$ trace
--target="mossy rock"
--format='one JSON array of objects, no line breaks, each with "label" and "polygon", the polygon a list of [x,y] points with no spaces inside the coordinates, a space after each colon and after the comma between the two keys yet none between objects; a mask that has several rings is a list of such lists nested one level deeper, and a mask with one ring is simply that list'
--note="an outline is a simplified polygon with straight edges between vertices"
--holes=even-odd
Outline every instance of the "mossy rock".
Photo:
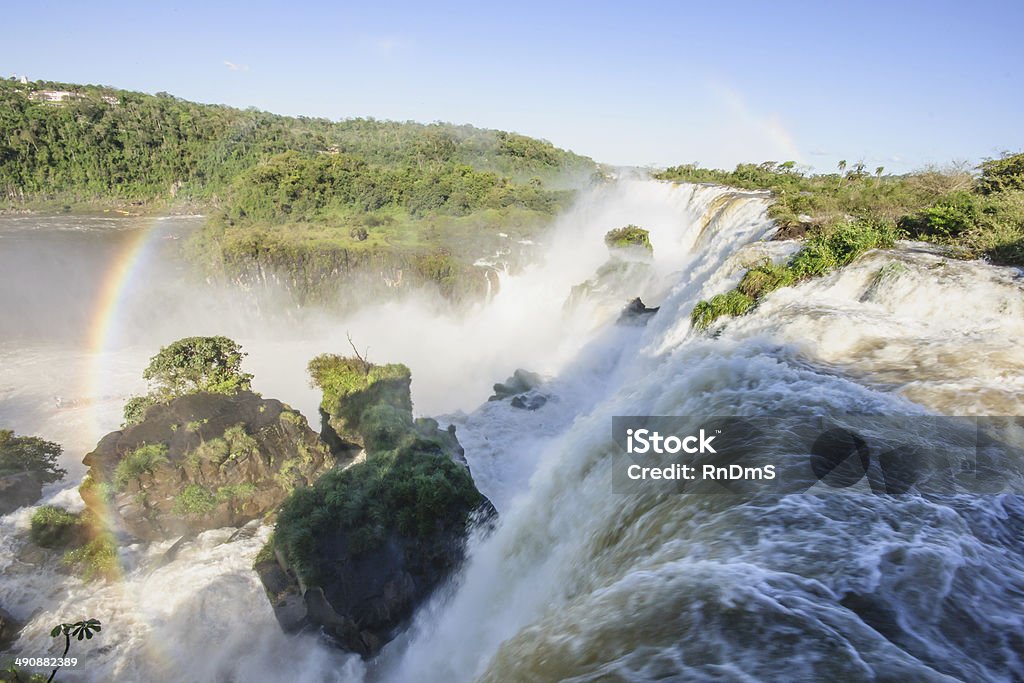
[{"label": "mossy rock", "polygon": [[336,464],[337,456],[351,457],[352,452],[331,453],[301,415],[279,402],[245,391],[232,394],[204,393],[189,394],[150,408],[142,422],[106,436],[84,461],[91,468],[79,491],[90,510],[112,509],[117,520],[130,534],[145,540],[164,539],[213,528],[238,526],[273,513],[294,488],[307,485]]},{"label": "mossy rock", "polygon": [[653,247],[650,241],[649,235],[649,231],[632,224],[626,226],[608,231],[604,237],[604,241],[610,250],[631,249],[642,249],[653,254]]},{"label": "mossy rock", "polygon": [[388,406],[404,413],[411,413],[411,371],[403,364],[374,365],[360,359],[331,354],[323,354],[310,361],[308,369],[314,385],[322,390],[321,410],[327,415],[330,426],[341,439],[363,445],[363,415],[370,408],[379,409]]},{"label": "mossy rock", "polygon": [[395,450],[374,453],[361,463],[323,475],[312,487],[296,491],[280,510],[272,549],[265,548],[256,565],[282,626],[288,630],[314,629],[326,631],[343,649],[372,657],[411,618],[415,610],[462,563],[468,524],[478,510],[484,518],[493,514],[493,506],[478,492],[466,466],[452,460],[440,444],[425,438],[411,438]]},{"label": "mossy rock", "polygon": [[30,527],[30,539],[38,546],[50,549],[77,547],[84,544],[87,540],[88,528],[87,520],[83,520],[82,515],[72,513],[62,508],[49,505],[43,505],[36,509],[31,518]]}]

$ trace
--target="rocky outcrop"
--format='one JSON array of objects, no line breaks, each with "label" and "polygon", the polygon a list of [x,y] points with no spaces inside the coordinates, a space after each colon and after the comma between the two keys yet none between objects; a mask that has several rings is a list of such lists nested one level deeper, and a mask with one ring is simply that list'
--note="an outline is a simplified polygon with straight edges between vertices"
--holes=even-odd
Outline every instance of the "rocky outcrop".
[{"label": "rocky outcrop", "polygon": [[544,382],[540,375],[520,368],[514,371],[513,375],[503,382],[494,384],[493,388],[494,394],[487,400],[492,401],[499,401],[511,398],[510,405],[514,408],[533,411],[543,407],[550,398],[536,389]]},{"label": "rocky outcrop", "polygon": [[21,507],[31,505],[40,499],[45,480],[42,474],[29,471],[6,474],[0,477],[0,515],[6,515]]},{"label": "rocky outcrop", "polygon": [[[366,449],[365,461],[327,473],[310,488],[296,491],[282,507],[273,539],[254,564],[280,623],[286,631],[317,630],[329,635],[341,648],[371,658],[405,626],[416,610],[462,563],[468,527],[474,520],[492,518],[494,507],[476,490],[453,426],[442,430],[434,419],[412,419],[407,370],[399,373],[394,365],[391,371],[374,374],[391,379],[388,387],[375,387],[376,381],[347,382],[355,390],[331,395],[332,417],[344,429],[356,429]],[[348,367],[335,356],[329,366],[339,372]],[[325,373],[326,360],[320,365],[320,380],[343,376]],[[376,366],[354,366],[369,377]]]},{"label": "rocky outcrop", "polygon": [[540,375],[521,368],[514,370],[513,375],[503,382],[494,384],[493,387],[494,394],[487,400],[491,401],[498,401],[525,393],[539,386],[543,381]]},{"label": "rocky outcrop", "polygon": [[307,485],[335,465],[337,455],[350,458],[353,453],[332,453],[309,427],[304,417],[280,402],[249,392],[232,394],[193,393],[150,408],[142,422],[105,436],[83,462],[91,468],[80,490],[89,508],[113,510],[114,522],[135,537],[146,540],[164,539],[214,528],[241,525],[274,512],[293,489]]},{"label": "rocky outcrop", "polygon": [[652,315],[658,311],[660,307],[647,307],[643,302],[641,298],[637,297],[632,300],[623,310],[616,322],[617,325],[624,325],[641,326],[646,325]]},{"label": "rocky outcrop", "polygon": [[592,278],[573,287],[564,307],[571,312],[585,303],[599,315],[611,317],[621,306],[621,302],[625,296],[652,292],[657,285],[657,275],[652,265],[653,251],[647,231],[631,226],[611,231],[604,238],[609,251],[609,259],[599,267]]}]

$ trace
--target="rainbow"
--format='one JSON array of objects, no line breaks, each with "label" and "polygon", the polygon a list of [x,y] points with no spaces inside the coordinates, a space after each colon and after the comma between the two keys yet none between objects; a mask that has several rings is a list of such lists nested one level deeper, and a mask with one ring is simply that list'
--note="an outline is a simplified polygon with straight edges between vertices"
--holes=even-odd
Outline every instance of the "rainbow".
[{"label": "rainbow", "polygon": [[[160,235],[159,219],[153,218],[133,227],[125,240],[120,244],[105,273],[98,294],[93,302],[86,342],[89,363],[84,374],[82,395],[89,397],[90,442],[94,444],[117,425],[112,425],[104,418],[106,397],[113,393],[110,380],[111,364],[119,345],[119,321],[122,316],[127,294],[138,281]],[[97,510],[100,519],[96,529],[97,536],[106,533],[103,529],[112,529],[113,514],[107,505]],[[119,554],[116,570],[123,577],[125,567]]]},{"label": "rainbow", "polygon": [[118,343],[118,323],[126,297],[151,252],[159,232],[159,220],[154,218],[146,221],[140,228],[132,230],[130,235],[118,249],[102,281],[98,295],[94,303],[87,336],[86,348],[92,361],[87,373],[84,395],[92,398],[93,409],[92,422],[96,441],[111,427],[103,424],[97,407],[104,396],[109,393],[110,359]]}]

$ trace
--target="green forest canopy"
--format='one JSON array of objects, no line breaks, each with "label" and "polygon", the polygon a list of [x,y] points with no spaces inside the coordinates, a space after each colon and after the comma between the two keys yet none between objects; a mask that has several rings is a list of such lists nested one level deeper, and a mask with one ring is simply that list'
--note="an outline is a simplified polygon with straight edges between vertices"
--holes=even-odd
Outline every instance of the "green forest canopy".
[{"label": "green forest canopy", "polygon": [[[261,111],[189,102],[164,93],[152,95],[110,88],[38,81],[26,83],[0,80],[0,190],[8,201],[44,197],[84,200],[111,198],[147,201],[175,196],[204,200],[220,197],[239,175],[278,153],[291,152],[308,161],[322,155],[340,155],[344,163],[380,172],[382,168],[409,179],[470,170],[494,175],[490,181],[526,184],[534,178],[547,185],[589,175],[596,168],[591,160],[554,147],[550,143],[511,133],[441,123],[425,124],[356,118],[333,122],[326,119],[280,116]],[[43,101],[49,92],[63,101]]]}]

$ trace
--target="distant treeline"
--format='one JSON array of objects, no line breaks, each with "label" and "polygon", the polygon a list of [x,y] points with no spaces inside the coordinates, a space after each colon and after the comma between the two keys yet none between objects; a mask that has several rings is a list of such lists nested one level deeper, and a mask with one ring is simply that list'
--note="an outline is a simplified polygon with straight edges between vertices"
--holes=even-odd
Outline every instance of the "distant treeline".
[{"label": "distant treeline", "polygon": [[[227,201],[236,217],[249,214],[267,217],[308,213],[336,203],[360,212],[398,205],[414,214],[437,210],[459,214],[482,208],[522,205],[535,209],[551,208],[559,199],[542,188],[563,188],[568,178],[585,178],[596,169],[591,160],[554,147],[550,143],[511,133],[445,124],[402,123],[358,118],[335,122],[324,119],[286,117],[259,111],[193,103],[162,93],[151,95],[103,87],[44,82],[21,83],[13,80],[0,81],[0,192],[8,203],[52,199],[70,203],[112,199],[149,202],[175,198],[198,202]],[[260,190],[240,189],[251,180],[262,186]]]}]

